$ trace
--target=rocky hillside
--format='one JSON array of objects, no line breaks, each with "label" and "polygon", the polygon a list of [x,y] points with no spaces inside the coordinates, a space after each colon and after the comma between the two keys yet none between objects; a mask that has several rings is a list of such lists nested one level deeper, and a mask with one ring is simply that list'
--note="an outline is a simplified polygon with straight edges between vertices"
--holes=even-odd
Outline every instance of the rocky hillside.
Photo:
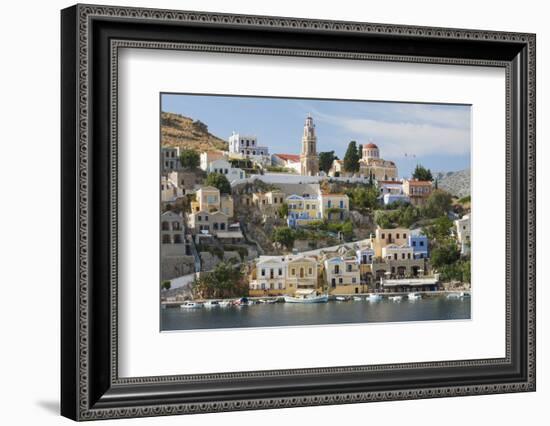
[{"label": "rocky hillside", "polygon": [[197,120],[177,114],[168,112],[161,112],[161,145],[168,146],[180,147],[180,149],[191,149],[202,152],[216,150],[228,150],[228,143],[224,140],[210,133],[209,133],[207,125]]},{"label": "rocky hillside", "polygon": [[435,173],[434,178],[438,179],[438,187],[447,191],[456,197],[461,198],[470,195],[471,191],[470,173],[470,169],[460,170],[462,171],[450,172],[443,172]]}]

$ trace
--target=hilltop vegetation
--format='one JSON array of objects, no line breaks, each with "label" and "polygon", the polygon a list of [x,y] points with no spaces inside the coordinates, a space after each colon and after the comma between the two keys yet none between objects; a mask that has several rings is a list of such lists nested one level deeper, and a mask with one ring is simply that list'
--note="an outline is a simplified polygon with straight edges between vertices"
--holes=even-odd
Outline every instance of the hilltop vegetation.
[{"label": "hilltop vegetation", "polygon": [[221,138],[212,134],[208,130],[208,126],[200,121],[174,113],[166,112],[161,112],[161,145],[177,147],[184,150],[193,150],[199,152],[218,150],[228,150],[228,143]]}]

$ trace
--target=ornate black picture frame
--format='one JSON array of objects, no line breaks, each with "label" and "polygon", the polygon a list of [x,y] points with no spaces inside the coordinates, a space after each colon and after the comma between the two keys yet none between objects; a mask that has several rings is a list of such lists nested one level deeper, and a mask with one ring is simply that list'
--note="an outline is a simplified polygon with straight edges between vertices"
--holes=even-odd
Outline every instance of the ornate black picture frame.
[{"label": "ornate black picture frame", "polygon": [[[528,391],[535,391],[535,35],[531,34],[284,18],[83,5],[76,5],[61,12],[62,84],[62,184],[62,268],[61,301],[62,339],[61,414],[75,420],[84,420],[257,409]],[[118,377],[117,276],[117,52],[120,47],[191,50],[351,59],[503,67],[506,71],[507,148],[506,221],[506,354],[505,358],[421,363],[354,366],[329,366],[325,368],[172,376],[123,378]]]}]

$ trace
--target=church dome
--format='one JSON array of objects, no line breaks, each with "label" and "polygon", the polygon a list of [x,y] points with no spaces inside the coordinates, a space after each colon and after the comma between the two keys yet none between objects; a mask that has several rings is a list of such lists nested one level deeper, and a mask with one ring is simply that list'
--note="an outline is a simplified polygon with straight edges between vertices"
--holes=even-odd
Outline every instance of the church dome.
[{"label": "church dome", "polygon": [[371,148],[378,149],[377,145],[373,143],[369,143],[364,147],[369,148]]}]

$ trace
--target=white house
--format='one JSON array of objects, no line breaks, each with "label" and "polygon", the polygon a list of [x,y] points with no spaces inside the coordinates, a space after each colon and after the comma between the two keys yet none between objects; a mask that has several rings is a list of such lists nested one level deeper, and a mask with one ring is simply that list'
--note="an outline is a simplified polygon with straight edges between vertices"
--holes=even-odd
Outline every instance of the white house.
[{"label": "white house", "polygon": [[461,248],[461,254],[468,254],[470,250],[471,231],[470,216],[471,215],[467,214],[460,219],[454,221],[458,243],[460,244]]},{"label": "white house", "polygon": [[180,153],[179,148],[177,147],[161,146],[161,164],[163,172],[171,172],[179,169],[181,165],[179,157]]},{"label": "white house", "polygon": [[229,182],[236,180],[245,178],[245,172],[241,169],[232,167],[231,163],[225,159],[219,159],[213,161],[208,164],[207,169],[208,173],[218,173],[222,174],[226,176]]},{"label": "white house", "polygon": [[241,154],[243,157],[248,158],[252,156],[268,156],[269,152],[268,147],[262,146],[258,146],[257,141],[257,137],[249,135],[243,135],[235,132],[228,138],[229,148],[229,152],[233,154]]}]

